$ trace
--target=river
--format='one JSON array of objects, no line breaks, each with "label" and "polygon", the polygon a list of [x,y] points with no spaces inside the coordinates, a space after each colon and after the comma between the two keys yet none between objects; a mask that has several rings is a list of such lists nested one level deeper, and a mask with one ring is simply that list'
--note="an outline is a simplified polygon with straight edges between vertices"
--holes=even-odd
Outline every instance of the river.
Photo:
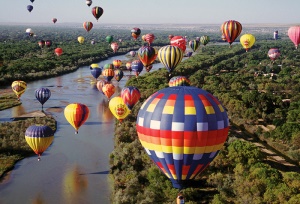
[{"label": "river", "polygon": [[[108,107],[108,101],[105,95],[101,94],[97,89],[95,85],[91,83],[92,77],[90,71],[89,66],[82,66],[74,72],[65,75],[47,79],[34,81],[27,84],[27,90],[21,97],[22,105],[1,111],[0,112],[0,120],[4,121],[10,118],[41,109],[41,104],[36,100],[34,92],[37,88],[46,87],[50,89],[51,93],[51,97],[44,105],[44,111],[52,114],[55,118],[57,122],[57,129],[53,143],[43,154],[40,161],[37,160],[37,156],[28,157],[18,162],[6,180],[0,184],[0,204],[17,204],[42,203],[55,204],[66,203],[79,204],[98,203],[105,204],[110,202],[111,185],[108,177],[109,169],[109,154],[113,151],[114,141],[113,142],[115,119]],[[90,111],[90,116],[84,125],[80,127],[79,134],[75,135],[74,129],[67,121],[64,116],[63,109],[70,103],[76,103],[85,103]],[[115,86],[117,91],[112,97],[118,95],[128,79],[129,72],[125,72],[123,79],[119,82],[113,79],[112,81]],[[112,63],[113,59],[128,60],[126,55],[112,57],[97,63],[101,66],[107,63]],[[151,71],[164,66],[156,63]]]}]

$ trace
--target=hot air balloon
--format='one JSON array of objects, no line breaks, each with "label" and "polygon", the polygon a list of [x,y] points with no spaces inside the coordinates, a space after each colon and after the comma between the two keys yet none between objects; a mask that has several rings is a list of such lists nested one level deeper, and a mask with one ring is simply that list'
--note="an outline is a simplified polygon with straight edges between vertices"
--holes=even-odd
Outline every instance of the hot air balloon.
[{"label": "hot air balloon", "polygon": [[100,93],[104,94],[102,89],[104,85],[110,83],[106,81],[101,79],[101,80],[98,81],[96,85],[97,88],[99,92],[102,92]]},{"label": "hot air balloon", "polygon": [[99,18],[103,15],[104,11],[101,7],[97,6],[96,6],[92,8],[92,12],[93,16],[96,18],[97,22]]},{"label": "hot air balloon", "polygon": [[25,32],[26,32],[27,35],[32,37],[34,34],[33,30],[31,28],[27,28]]},{"label": "hot air balloon", "polygon": [[103,77],[107,80],[106,81],[110,82],[114,76],[114,70],[112,69],[103,69],[102,73]]},{"label": "hot air balloon", "polygon": [[85,22],[83,23],[83,27],[88,33],[93,27],[93,23],[91,22]]},{"label": "hot air balloon", "polygon": [[104,71],[106,69],[114,69],[114,68],[113,64],[108,63],[104,65],[103,67]]},{"label": "hot air balloon", "polygon": [[229,20],[229,21],[224,22],[221,27],[223,33],[226,39],[226,40],[230,45],[231,48],[231,45],[234,41],[240,34],[242,30],[242,25],[237,21],[233,20]]},{"label": "hot air balloon", "polygon": [[269,48],[268,54],[269,58],[273,61],[275,61],[280,55],[280,50],[277,48],[271,48],[270,50]]},{"label": "hot air balloon", "polygon": [[122,79],[124,75],[123,71],[117,68],[117,69],[114,70],[114,77],[118,82]]},{"label": "hot air balloon", "polygon": [[122,61],[120,60],[113,60],[113,65],[115,69],[120,68],[121,64],[122,66]]},{"label": "hot air balloon", "polygon": [[229,121],[225,108],[221,104],[216,97],[204,90],[195,87],[187,86],[178,86],[174,87],[170,87],[160,90],[149,97],[141,107],[137,115],[136,128],[139,139],[142,145],[152,160],[171,181],[174,187],[182,189],[188,181],[193,179],[203,171],[213,160],[217,155],[228,137]]},{"label": "hot air balloon", "polygon": [[111,47],[114,53],[117,52],[117,51],[119,47],[118,43],[114,42],[112,44],[111,42]]},{"label": "hot air balloon", "polygon": [[170,44],[170,45],[179,47],[184,53],[186,49],[186,41],[184,37],[180,36],[175,36],[171,39]]},{"label": "hot air balloon", "polygon": [[86,105],[79,103],[73,103],[68,105],[67,105],[64,110],[64,114],[67,121],[74,127],[76,131],[75,134],[79,134],[78,133],[79,128],[83,125],[88,118],[89,116],[89,109]]},{"label": "hot air balloon", "polygon": [[52,43],[52,41],[50,40],[46,40],[45,43],[46,47],[51,47]]},{"label": "hot air balloon", "polygon": [[158,57],[161,63],[166,67],[169,72],[172,72],[181,61],[183,57],[183,52],[179,47],[170,45],[168,45],[159,49],[158,53]]},{"label": "hot air balloon", "polygon": [[132,37],[136,40],[139,36],[141,34],[141,30],[138,28],[136,27],[132,29],[131,32]]},{"label": "hot air balloon", "polygon": [[121,122],[122,122],[124,118],[126,118],[130,113],[130,111],[123,101],[121,97],[117,96],[117,97],[112,98],[109,103],[109,108],[113,115]]},{"label": "hot air balloon", "polygon": [[200,45],[200,42],[196,40],[191,40],[190,42],[189,40],[189,45],[193,51],[194,52],[197,50]]},{"label": "hot air balloon", "polygon": [[34,0],[30,0],[32,4],[34,1]]},{"label": "hot air balloon", "polygon": [[28,5],[27,8],[27,9],[30,13],[33,9],[33,6],[32,5]]},{"label": "hot air balloon", "polygon": [[131,62],[127,62],[125,66],[126,66],[127,70],[131,72],[132,70],[131,66]]},{"label": "hot air balloon", "polygon": [[87,0],[86,3],[89,7],[90,6],[92,5],[92,1],[91,0]]},{"label": "hot air balloon", "polygon": [[196,37],[196,40],[199,41],[200,41],[200,37]]},{"label": "hot air balloon", "polygon": [[38,161],[39,161],[42,154],[46,149],[50,146],[54,139],[54,131],[48,126],[36,125],[32,125],[27,128],[25,132],[25,139],[27,143],[35,153],[36,154],[38,155]]},{"label": "hot air balloon", "polygon": [[91,71],[92,76],[97,80],[97,78],[101,75],[102,71],[102,69],[98,67],[94,67],[96,68],[92,68]]},{"label": "hot air balloon", "polygon": [[109,84],[105,84],[102,89],[103,94],[109,99],[107,100],[109,100],[111,96],[115,93],[115,86],[113,84],[107,83]]},{"label": "hot air balloon", "polygon": [[109,35],[108,36],[107,35],[105,39],[106,41],[107,42],[110,44],[113,40],[113,36]]},{"label": "hot air balloon", "polygon": [[155,60],[157,57],[158,52],[157,51],[156,49],[150,46],[141,46],[143,47],[139,48],[138,52],[138,56],[140,60],[146,68],[152,64]]},{"label": "hot air balloon", "polygon": [[94,63],[92,64],[91,64],[89,68],[90,68],[91,71],[93,68],[99,68],[98,64]]},{"label": "hot air balloon", "polygon": [[149,43],[147,44],[150,46],[152,42],[153,42],[155,38],[154,34],[150,33],[146,34],[143,40]]},{"label": "hot air balloon", "polygon": [[273,37],[275,41],[276,40],[278,39],[278,31],[276,31],[278,30],[274,31]]},{"label": "hot air balloon", "polygon": [[131,86],[127,86],[129,87],[124,87],[121,92],[121,97],[124,102],[129,109],[132,110],[133,106],[139,101],[140,97],[140,92],[138,88]]},{"label": "hot air balloon", "polygon": [[133,57],[135,57],[136,53],[135,51],[130,51],[129,54]]},{"label": "hot air balloon", "polygon": [[79,36],[77,39],[80,44],[83,44],[85,39],[83,36]]},{"label": "hot air balloon", "polygon": [[40,40],[39,42],[38,40],[38,44],[40,48],[43,48],[45,45],[45,41],[44,40]]},{"label": "hot air balloon", "polygon": [[187,57],[191,57],[193,53],[194,52],[185,52],[185,56]]},{"label": "hot air balloon", "polygon": [[174,36],[175,35],[170,35],[172,34],[168,35],[169,40],[171,40]]},{"label": "hot air balloon", "polygon": [[132,71],[134,71],[136,76],[137,76],[142,72],[143,68],[143,63],[139,60],[134,60],[133,62],[132,60],[131,67]]},{"label": "hot air balloon", "polygon": [[55,24],[57,22],[57,18],[52,18],[52,22]]},{"label": "hot air balloon", "polygon": [[92,39],[91,42],[92,46],[93,45],[96,43],[94,39]]},{"label": "hot air balloon", "polygon": [[189,79],[184,76],[174,76],[176,77],[172,77],[169,81],[169,87],[178,86],[190,86],[191,83]]},{"label": "hot air balloon", "polygon": [[21,96],[26,90],[27,86],[26,82],[19,80],[15,81],[14,81],[11,86],[18,99],[19,101]]},{"label": "hot air balloon", "polygon": [[62,48],[56,48],[54,51],[57,56],[58,56],[62,55],[63,51]]},{"label": "hot air balloon", "polygon": [[288,35],[290,39],[294,44],[297,50],[299,43],[300,45],[300,26],[293,26],[291,27],[290,27],[288,31]]},{"label": "hot air balloon", "polygon": [[246,49],[246,52],[252,47],[255,42],[256,39],[255,38],[252,34],[245,34],[243,35],[242,35],[240,39],[240,43],[241,43],[244,49]]},{"label": "hot air balloon", "polygon": [[210,40],[209,36],[205,35],[203,36],[201,36],[199,41],[200,41],[205,47],[207,43],[208,44],[210,41]]},{"label": "hot air balloon", "polygon": [[51,91],[47,88],[42,88],[44,87],[37,89],[35,91],[35,96],[38,101],[42,104],[42,108],[43,110],[43,105],[51,96]]}]

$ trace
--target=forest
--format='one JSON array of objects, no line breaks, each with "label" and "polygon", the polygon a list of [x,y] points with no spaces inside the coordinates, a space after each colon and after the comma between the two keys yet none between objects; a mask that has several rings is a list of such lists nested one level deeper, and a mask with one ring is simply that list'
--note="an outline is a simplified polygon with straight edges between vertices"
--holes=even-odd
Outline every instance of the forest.
[{"label": "forest", "polygon": [[[154,30],[156,38],[152,46],[159,47],[169,44],[168,34],[187,36],[189,40],[202,35],[209,35],[211,40],[207,46],[201,45],[192,56],[179,64],[170,76],[165,68],[129,79],[126,85],[138,87],[142,96],[130,114],[120,126],[116,119],[115,136],[115,148],[110,157],[110,176],[113,180],[113,186],[112,203],[172,203],[178,192],[167,178],[152,162],[139,142],[135,127],[137,113],[145,100],[156,91],[168,87],[168,82],[172,76],[185,76],[190,79],[191,85],[208,91],[218,98],[226,109],[229,117],[231,126],[228,139],[217,157],[204,172],[197,176],[188,187],[182,190],[187,203],[297,203],[300,199],[300,176],[299,172],[300,152],[300,126],[299,122],[300,114],[300,70],[300,53],[283,33],[280,39],[276,40],[272,39],[272,33],[253,33],[256,37],[256,43],[247,53],[238,42],[230,48],[227,43],[222,42],[219,32],[179,31],[166,31]],[[39,35],[30,37],[25,34],[26,26],[13,26],[9,28],[0,26],[0,51],[1,57],[0,76],[0,84],[4,86],[10,85],[12,81],[17,79],[30,80],[49,77],[73,71],[79,67],[113,55],[125,53],[133,49],[137,49],[146,43],[140,40],[132,40],[128,30],[107,29],[90,31],[87,35],[82,29],[72,28],[58,28],[54,34],[46,27],[31,27]],[[269,159],[253,142],[243,140],[238,131],[250,135],[252,139],[266,144],[278,151],[290,162],[297,166],[297,170],[292,170]],[[114,53],[104,38],[108,35],[113,35],[116,40],[121,39],[119,52]],[[271,60],[267,54],[269,49],[274,47],[279,48],[281,55],[277,60]],[[52,39],[53,43],[50,48],[40,48],[37,42],[42,39]],[[60,47],[65,51],[59,58],[53,52],[56,47]],[[86,37],[86,43],[80,44],[76,38],[81,35]],[[95,45],[91,45],[92,38],[96,41]]]}]

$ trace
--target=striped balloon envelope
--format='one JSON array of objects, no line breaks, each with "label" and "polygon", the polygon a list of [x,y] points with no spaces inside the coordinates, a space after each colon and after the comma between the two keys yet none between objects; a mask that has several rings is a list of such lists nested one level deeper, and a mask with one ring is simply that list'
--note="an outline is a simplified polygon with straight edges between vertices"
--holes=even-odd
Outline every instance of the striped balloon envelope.
[{"label": "striped balloon envelope", "polygon": [[102,72],[102,74],[106,81],[110,82],[114,77],[114,73],[115,74],[113,69],[104,69]]},{"label": "striped balloon envelope", "polygon": [[149,97],[142,105],[138,113],[136,124],[136,128],[139,139],[146,151],[153,161],[172,182],[173,187],[181,189],[187,185],[188,181],[193,179],[207,167],[217,155],[228,137],[229,123],[228,117],[224,107],[221,104],[213,95],[206,91],[195,87],[185,86],[176,86],[167,88],[160,90]]},{"label": "striped balloon envelope", "polygon": [[227,42],[231,45],[240,34],[242,30],[242,24],[237,21],[233,20],[229,20],[229,21],[224,22],[221,27],[221,31],[225,38]]},{"label": "striped balloon envelope", "polygon": [[158,57],[161,63],[166,67],[169,72],[173,71],[181,61],[183,57],[183,52],[179,47],[170,45],[168,45],[159,49],[158,53]]},{"label": "striped balloon envelope", "polygon": [[189,79],[184,76],[176,76],[172,77],[169,81],[169,87],[178,86],[190,86],[190,82],[191,83]]},{"label": "striped balloon envelope", "polygon": [[43,152],[50,146],[54,139],[54,133],[52,129],[48,126],[44,126],[32,125],[27,128],[25,132],[25,139],[28,144],[32,149],[38,156],[38,160],[40,160],[40,158]]},{"label": "striped balloon envelope", "polygon": [[207,43],[208,44],[210,41],[210,37],[206,35],[200,37],[200,41],[205,47]]},{"label": "striped balloon envelope", "polygon": [[78,134],[78,130],[85,122],[88,118],[90,113],[89,109],[86,105],[79,103],[73,103],[68,105],[67,105],[64,110],[64,113],[65,117],[69,123],[73,126],[76,131],[75,134]]},{"label": "striped balloon envelope", "polygon": [[43,105],[51,96],[51,91],[47,88],[42,88],[44,87],[37,89],[35,91],[35,96],[38,101],[42,104],[42,108],[43,110]]},{"label": "striped balloon envelope", "polygon": [[15,81],[14,81],[11,86],[18,99],[19,100],[21,96],[26,90],[27,86],[26,82],[19,80]]},{"label": "striped balloon envelope", "polygon": [[200,41],[195,40],[191,40],[190,42],[189,40],[189,45],[193,51],[194,52],[198,49],[200,45]]},{"label": "striped balloon envelope", "polygon": [[121,98],[122,98],[124,102],[131,111],[133,107],[139,100],[141,95],[139,89],[135,87],[131,86],[127,86],[129,87],[124,87],[121,92]]},{"label": "striped balloon envelope", "polygon": [[115,60],[113,60],[113,65],[115,69],[120,68],[122,64],[122,61],[117,59]]}]

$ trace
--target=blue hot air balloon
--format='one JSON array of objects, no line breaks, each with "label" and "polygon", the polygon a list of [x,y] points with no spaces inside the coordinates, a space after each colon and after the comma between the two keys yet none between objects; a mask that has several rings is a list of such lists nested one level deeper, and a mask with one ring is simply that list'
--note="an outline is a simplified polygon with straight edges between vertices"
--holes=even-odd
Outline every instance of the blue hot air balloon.
[{"label": "blue hot air balloon", "polygon": [[33,6],[32,5],[28,5],[27,8],[27,9],[30,13],[33,9]]},{"label": "blue hot air balloon", "polygon": [[40,89],[36,89],[35,92],[35,96],[38,101],[42,104],[42,108],[43,110],[43,105],[51,96],[51,91],[47,88],[38,88]]},{"label": "blue hot air balloon", "polygon": [[92,68],[91,71],[91,73],[96,80],[101,74],[102,72],[102,69],[98,67],[94,68]]},{"label": "blue hot air balloon", "polygon": [[144,67],[143,63],[139,60],[135,60],[131,63],[131,67],[132,71],[134,71],[136,76],[138,76],[142,71]]}]

